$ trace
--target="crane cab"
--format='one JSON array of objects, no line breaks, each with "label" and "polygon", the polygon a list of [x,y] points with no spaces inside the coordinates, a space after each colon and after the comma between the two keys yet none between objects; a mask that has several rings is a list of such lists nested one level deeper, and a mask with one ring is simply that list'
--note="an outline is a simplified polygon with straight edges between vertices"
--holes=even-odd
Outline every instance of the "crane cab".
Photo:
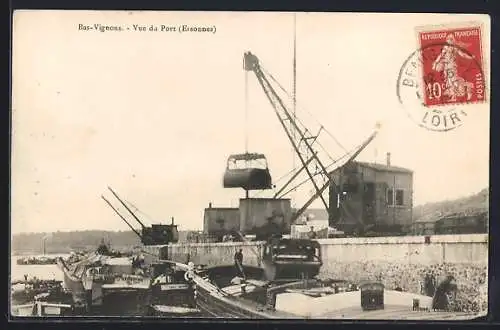
[{"label": "crane cab", "polygon": [[178,242],[179,238],[179,234],[177,226],[173,224],[169,225],[163,224],[154,224],[149,227],[143,228],[142,233],[141,240],[144,245],[160,245]]},{"label": "crane cab", "polygon": [[228,156],[227,164],[223,179],[223,188],[242,188],[245,190],[263,190],[272,188],[272,180],[265,155],[256,153],[247,153],[243,154],[236,154]]}]

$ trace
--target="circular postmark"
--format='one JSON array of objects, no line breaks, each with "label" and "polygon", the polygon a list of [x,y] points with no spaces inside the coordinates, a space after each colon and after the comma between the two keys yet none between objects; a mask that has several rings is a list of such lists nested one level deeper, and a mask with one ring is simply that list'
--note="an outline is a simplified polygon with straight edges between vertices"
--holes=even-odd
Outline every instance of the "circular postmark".
[{"label": "circular postmark", "polygon": [[458,127],[462,126],[468,115],[466,109],[468,104],[480,103],[485,101],[486,90],[484,73],[481,67],[481,56],[472,52],[461,46],[448,42],[441,42],[426,45],[413,52],[404,62],[400,70],[397,82],[397,97],[411,119],[420,126],[429,130],[443,132],[449,131]]}]

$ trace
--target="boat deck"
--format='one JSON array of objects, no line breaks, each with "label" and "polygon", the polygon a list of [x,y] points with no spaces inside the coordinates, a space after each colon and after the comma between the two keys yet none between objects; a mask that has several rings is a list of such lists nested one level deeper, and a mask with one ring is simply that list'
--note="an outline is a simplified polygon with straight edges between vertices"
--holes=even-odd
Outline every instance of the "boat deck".
[{"label": "boat deck", "polygon": [[[474,314],[457,312],[431,311],[432,298],[412,293],[387,290],[384,293],[384,309],[366,311],[361,308],[360,300],[361,302],[360,291],[356,291],[325,295],[326,296],[312,297],[302,293],[294,292],[286,292],[277,295],[276,305],[276,309],[306,318],[323,319],[363,319],[382,320],[386,319],[397,320],[446,320],[471,319],[479,316]],[[413,299],[419,299],[422,310],[413,310]]]}]

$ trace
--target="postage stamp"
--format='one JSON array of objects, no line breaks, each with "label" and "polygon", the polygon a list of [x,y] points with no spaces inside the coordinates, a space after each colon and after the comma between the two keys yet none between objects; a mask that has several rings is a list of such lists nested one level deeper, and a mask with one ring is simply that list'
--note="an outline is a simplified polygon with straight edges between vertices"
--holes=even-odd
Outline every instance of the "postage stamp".
[{"label": "postage stamp", "polygon": [[423,27],[417,29],[418,49],[405,62],[401,69],[398,81],[398,96],[401,103],[407,106],[412,104],[408,109],[410,117],[417,120],[419,125],[434,131],[448,131],[462,125],[467,114],[465,105],[486,102],[486,89],[482,49],[482,33],[480,24],[471,23],[466,26],[453,26]]}]

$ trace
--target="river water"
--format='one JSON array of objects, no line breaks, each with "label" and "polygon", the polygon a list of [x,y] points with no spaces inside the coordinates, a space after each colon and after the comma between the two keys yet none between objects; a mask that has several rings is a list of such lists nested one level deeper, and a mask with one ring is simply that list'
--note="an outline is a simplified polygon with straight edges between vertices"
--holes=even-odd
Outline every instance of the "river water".
[{"label": "river water", "polygon": [[[18,265],[16,260],[26,257],[32,257],[30,256],[24,256],[20,257],[16,256],[11,258],[11,267],[10,271],[11,281],[24,280],[24,275],[28,275],[30,279],[34,277],[45,280],[51,280],[53,279],[63,281],[63,274],[61,270],[55,265]],[[60,256],[64,257],[67,255],[45,255],[51,257]],[[33,257],[37,257],[35,254]]]}]

